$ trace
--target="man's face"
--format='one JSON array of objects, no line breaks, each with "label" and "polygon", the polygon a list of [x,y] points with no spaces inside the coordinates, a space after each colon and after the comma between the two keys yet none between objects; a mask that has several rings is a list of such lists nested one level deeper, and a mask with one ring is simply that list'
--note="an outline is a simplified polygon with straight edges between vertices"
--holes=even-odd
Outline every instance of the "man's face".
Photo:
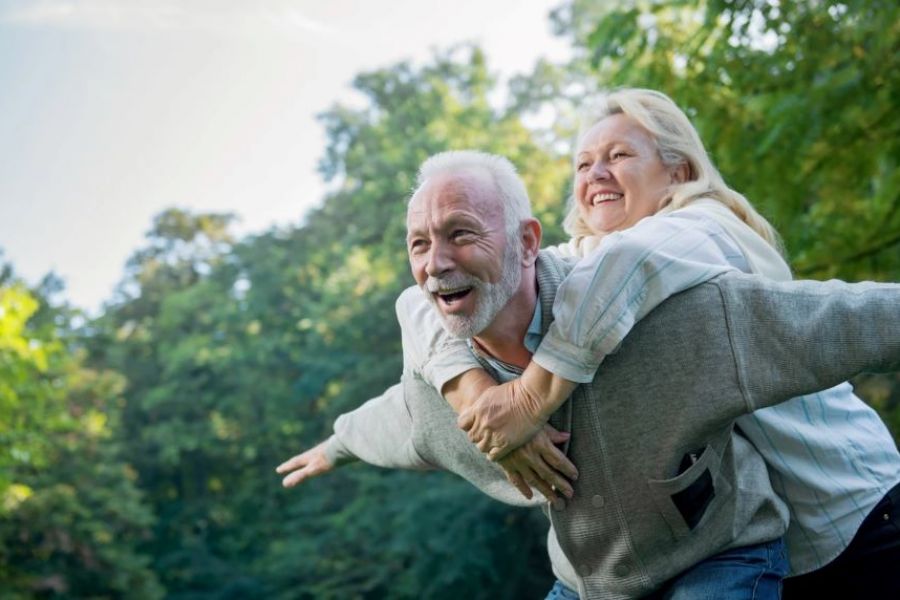
[{"label": "man's face", "polygon": [[517,290],[522,277],[521,264],[522,250],[517,239],[508,244],[502,204],[496,199],[497,192],[493,183],[486,174],[468,173],[437,176],[422,186],[410,203],[407,216],[409,257],[413,275],[439,313],[448,332],[459,338],[474,337],[484,330]]}]

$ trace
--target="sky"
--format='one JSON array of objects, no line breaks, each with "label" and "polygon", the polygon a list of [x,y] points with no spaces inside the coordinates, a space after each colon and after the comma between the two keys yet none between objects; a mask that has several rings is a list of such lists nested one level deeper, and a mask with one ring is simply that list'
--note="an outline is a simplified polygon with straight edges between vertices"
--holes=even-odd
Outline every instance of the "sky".
[{"label": "sky", "polygon": [[354,75],[405,60],[427,62],[433,50],[474,41],[485,50],[490,69],[504,78],[529,71],[539,56],[559,61],[567,57],[567,43],[551,34],[548,13],[562,0],[193,0],[0,0],[0,248],[17,273],[33,284],[51,270],[65,279],[67,300],[95,315],[122,275],[126,258],[141,245],[155,215],[170,207],[238,214],[240,235],[298,223],[305,211],[322,200],[325,187],[315,168],[326,147],[324,133],[315,116],[336,103],[360,103],[350,85]]}]

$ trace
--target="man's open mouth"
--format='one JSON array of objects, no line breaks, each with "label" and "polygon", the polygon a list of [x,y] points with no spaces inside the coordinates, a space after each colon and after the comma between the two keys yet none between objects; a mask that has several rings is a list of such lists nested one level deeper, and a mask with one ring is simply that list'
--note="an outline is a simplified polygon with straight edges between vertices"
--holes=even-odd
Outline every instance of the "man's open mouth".
[{"label": "man's open mouth", "polygon": [[466,287],[452,290],[435,292],[435,294],[445,305],[451,305],[465,297],[472,291],[473,287]]}]

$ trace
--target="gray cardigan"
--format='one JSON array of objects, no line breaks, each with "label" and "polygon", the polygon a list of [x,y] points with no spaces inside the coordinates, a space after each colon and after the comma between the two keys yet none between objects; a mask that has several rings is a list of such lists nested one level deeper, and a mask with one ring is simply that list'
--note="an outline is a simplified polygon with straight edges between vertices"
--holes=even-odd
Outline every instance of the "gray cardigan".
[{"label": "gray cardigan", "polygon": [[[835,385],[862,370],[892,370],[900,366],[900,286],[809,282],[775,283],[744,275],[726,274],[669,299],[636,326],[615,354],[608,357],[592,383],[580,385],[550,423],[573,434],[565,450],[580,472],[573,499],[560,509],[547,511],[551,521],[551,558],[557,571],[576,572],[582,598],[639,598],[697,562],[729,548],[770,540],[785,532],[788,512],[771,488],[762,458],[733,427],[733,420],[744,413]],[[437,392],[414,373],[405,373],[401,386],[339,418],[328,450],[335,461],[352,456],[383,467],[442,468],[460,475],[497,500],[526,505],[495,464],[488,462],[455,425],[455,414]],[[554,293],[572,264],[542,252],[537,270],[544,327],[550,326]]]}]

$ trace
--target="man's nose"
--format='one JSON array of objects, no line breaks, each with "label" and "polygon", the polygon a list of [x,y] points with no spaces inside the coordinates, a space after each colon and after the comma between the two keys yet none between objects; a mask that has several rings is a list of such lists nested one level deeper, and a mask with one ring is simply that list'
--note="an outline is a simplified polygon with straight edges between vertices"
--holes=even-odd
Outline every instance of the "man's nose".
[{"label": "man's nose", "polygon": [[454,265],[451,250],[447,244],[440,242],[433,242],[430,249],[428,260],[426,266],[426,272],[429,276],[436,277],[451,270]]}]

